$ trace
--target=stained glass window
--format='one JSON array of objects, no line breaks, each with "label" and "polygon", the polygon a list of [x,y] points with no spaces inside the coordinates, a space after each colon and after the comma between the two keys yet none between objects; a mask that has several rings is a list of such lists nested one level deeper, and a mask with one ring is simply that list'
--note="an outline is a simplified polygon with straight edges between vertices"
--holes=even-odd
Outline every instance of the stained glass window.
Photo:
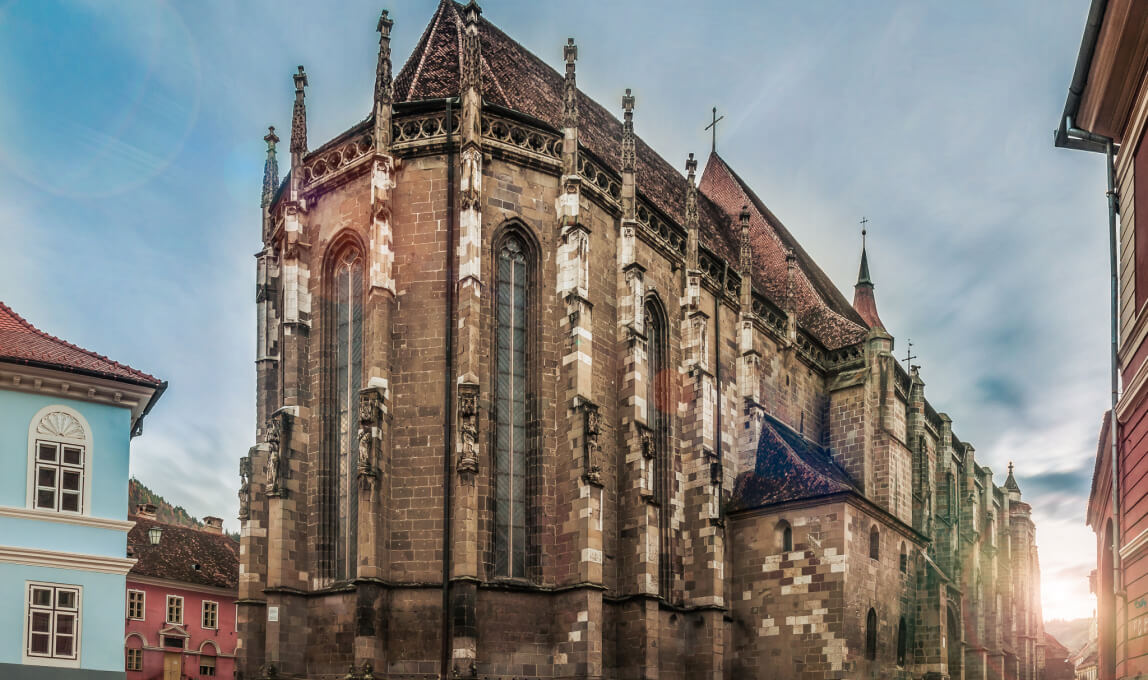
[{"label": "stained glass window", "polygon": [[334,391],[334,426],[332,472],[331,478],[337,488],[333,494],[335,523],[335,577],[342,579],[355,577],[357,538],[357,486],[355,477],[358,394],[362,386],[362,361],[363,319],[362,300],[363,274],[362,259],[355,250],[348,250],[335,266],[332,307],[334,326],[332,387]]},{"label": "stained glass window", "polygon": [[526,526],[527,460],[527,327],[527,262],[522,241],[512,235],[503,243],[497,258],[496,418],[495,482],[496,486],[495,568],[498,575],[525,578],[527,535]]},{"label": "stained glass window", "polygon": [[659,506],[659,524],[661,537],[659,567],[659,592],[668,599],[671,593],[673,568],[672,561],[672,542],[670,534],[670,524],[673,471],[669,453],[670,429],[667,360],[667,323],[662,308],[651,298],[645,304],[644,312],[648,342],[647,423],[652,430],[656,473],[655,486],[655,498]]}]

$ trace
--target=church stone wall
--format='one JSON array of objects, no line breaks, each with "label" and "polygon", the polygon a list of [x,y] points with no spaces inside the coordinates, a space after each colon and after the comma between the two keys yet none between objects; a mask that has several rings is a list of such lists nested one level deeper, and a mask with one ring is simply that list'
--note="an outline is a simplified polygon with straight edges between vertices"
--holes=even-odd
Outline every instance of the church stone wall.
[{"label": "church stone wall", "polygon": [[[755,281],[705,244],[707,269],[682,254],[664,229],[698,238],[698,225],[640,225],[624,199],[667,188],[621,179],[623,199],[610,192],[607,168],[594,175],[510,138],[486,138],[480,122],[485,114],[473,81],[456,116],[475,125],[460,128],[449,153],[445,129],[424,101],[396,128],[431,132],[388,146],[392,140],[366,140],[373,149],[341,156],[328,176],[314,161],[366,134],[367,121],[318,152],[306,153],[305,114],[294,132],[292,181],[265,196],[264,252],[260,253],[258,443],[244,460],[250,496],[243,508],[239,662],[247,677],[865,678],[895,667],[897,626],[903,614],[910,627],[907,668],[885,677],[941,669],[937,644],[947,633],[936,611],[956,590],[929,576],[919,552],[932,539],[932,557],[960,581],[969,599],[955,603],[972,631],[990,620],[969,586],[970,571],[1007,579],[1002,564],[977,565],[991,475],[974,463],[971,448],[953,441],[949,426],[923,423],[926,402],[892,357],[892,337],[875,326],[861,342],[831,353],[797,324],[796,308],[773,308],[749,285],[738,296],[736,280]],[[495,248],[512,229],[530,244],[532,442],[527,578],[506,578],[495,573],[493,481]],[[352,414],[359,456],[370,455],[355,478],[360,495],[358,559],[349,578],[334,579],[322,563],[332,343],[331,258],[348,245],[363,250],[369,283],[364,286],[363,384],[379,398],[378,412]],[[738,474],[757,469],[763,411],[827,450],[855,481],[859,491],[786,500],[740,514],[726,512]],[[647,405],[648,338],[635,313],[646,299],[657,299],[666,314],[668,392]],[[668,499],[657,499],[646,471],[651,409],[662,407],[670,422]],[[870,606],[878,613],[877,662],[866,661],[864,622]],[[793,528],[793,550],[782,553],[774,528],[784,518]],[[869,559],[869,525],[881,530],[880,559]],[[937,498],[954,509],[931,534]],[[949,468],[957,478],[955,495],[938,488]],[[747,310],[761,301],[775,318],[771,323]],[[463,413],[463,390],[474,390],[474,410]],[[271,421],[291,424],[280,445]],[[445,320],[451,318],[454,355],[448,356]],[[687,294],[687,272],[700,281],[696,295]],[[296,77],[296,114],[302,107],[302,75]],[[444,392],[451,389],[454,413],[444,413]],[[456,280],[448,280],[448,259],[456,258]],[[577,130],[566,128],[561,139],[575,143]],[[966,507],[975,485],[989,486]],[[379,102],[375,115],[399,115]],[[269,465],[281,457],[279,484]],[[916,580],[929,584],[927,595],[916,593]],[[900,568],[901,541],[910,559]]]}]

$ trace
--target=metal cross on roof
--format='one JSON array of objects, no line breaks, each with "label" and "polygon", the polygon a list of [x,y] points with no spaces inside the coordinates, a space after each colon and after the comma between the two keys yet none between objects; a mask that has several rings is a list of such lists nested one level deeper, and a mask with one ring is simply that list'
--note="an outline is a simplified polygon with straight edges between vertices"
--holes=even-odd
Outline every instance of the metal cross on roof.
[{"label": "metal cross on roof", "polygon": [[867,224],[869,220],[864,215],[860,221],[862,228],[863,246],[863,250],[866,244],[865,242],[867,233]]},{"label": "metal cross on roof", "polygon": [[711,123],[706,126],[705,130],[712,130],[712,144],[711,151],[716,152],[716,125],[720,120],[724,119],[724,114],[719,117],[715,106],[712,110],[713,119]]},{"label": "metal cross on roof", "polygon": [[914,366],[910,363],[913,359],[920,358],[916,355],[912,354],[912,348],[913,344],[910,339],[907,339],[907,352],[906,356],[904,360],[906,365],[908,365],[910,369]]}]

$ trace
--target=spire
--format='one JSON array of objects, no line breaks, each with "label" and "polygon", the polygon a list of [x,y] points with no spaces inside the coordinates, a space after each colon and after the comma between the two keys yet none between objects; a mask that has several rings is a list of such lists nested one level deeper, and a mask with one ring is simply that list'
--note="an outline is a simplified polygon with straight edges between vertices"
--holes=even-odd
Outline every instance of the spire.
[{"label": "spire", "polygon": [[393,98],[393,85],[390,40],[390,32],[394,22],[389,19],[388,11],[383,9],[376,28],[380,36],[374,95],[375,108],[374,121],[374,138],[376,150],[382,150],[389,146],[391,135],[391,118]]},{"label": "spire", "polygon": [[862,233],[863,245],[857,285],[864,284],[873,285],[870,277],[866,250],[867,222],[867,218],[863,217],[861,221],[862,227]]},{"label": "spire", "polygon": [[563,48],[563,53],[565,64],[563,123],[565,127],[576,128],[578,124],[579,111],[578,110],[575,63],[578,57],[578,51],[574,40],[571,36]]},{"label": "spire", "polygon": [[578,51],[573,38],[568,38],[567,42],[563,47],[563,54],[565,62],[565,77],[563,95],[563,121],[564,131],[563,154],[563,174],[568,177],[574,177],[578,175],[578,130],[579,116],[575,69]]},{"label": "spire", "polygon": [[636,188],[635,181],[636,145],[634,133],[633,116],[635,101],[631,89],[627,88],[621,100],[623,111],[623,128],[621,144],[622,195],[623,220],[636,221]]},{"label": "spire", "polygon": [[750,238],[750,212],[747,204],[743,206],[739,215],[740,229],[740,239],[739,274],[741,278],[740,300],[742,315],[752,315],[752,250]]},{"label": "spire", "polygon": [[296,165],[296,155],[300,155],[298,160],[301,160],[301,156],[307,152],[307,125],[304,88],[308,85],[308,80],[302,65],[300,65],[297,72],[293,77],[295,88],[295,98],[293,110],[290,149],[292,156],[292,167]]},{"label": "spire", "polygon": [[1008,475],[1004,485],[1004,488],[1010,491],[1014,491],[1019,494],[1020,492],[1019,486],[1016,481],[1014,475],[1014,466],[1011,460],[1008,465]]},{"label": "spire", "polygon": [[697,188],[695,182],[697,163],[693,153],[690,152],[686,165],[688,185],[685,208],[685,225],[687,229],[687,240],[686,267],[687,271],[697,270],[698,265],[698,228],[699,220],[697,202]]},{"label": "spire", "polygon": [[869,269],[867,259],[867,254],[865,248],[863,247],[858,278],[857,285],[866,284],[871,286],[874,284],[870,278]]},{"label": "spire", "polygon": [[874,292],[874,285],[871,279],[868,265],[866,243],[868,218],[861,218],[863,244],[858,279],[855,285],[855,292],[853,304],[854,308],[870,328],[884,328],[884,323],[880,320],[877,310]]},{"label": "spire", "polygon": [[744,274],[748,272],[751,265],[752,253],[750,243],[750,212],[747,205],[743,205],[739,215],[740,234],[739,241],[740,248],[739,259],[739,273]]},{"label": "spire", "polygon": [[270,203],[279,184],[279,178],[275,144],[280,140],[275,133],[275,126],[269,126],[269,133],[263,138],[267,145],[267,157],[265,163],[261,207],[267,207]]},{"label": "spire", "polygon": [[460,130],[463,146],[481,145],[480,121],[482,98],[481,39],[479,33],[479,21],[482,10],[474,0],[470,2],[460,10],[463,22],[460,57],[460,98],[461,102],[460,121]]}]

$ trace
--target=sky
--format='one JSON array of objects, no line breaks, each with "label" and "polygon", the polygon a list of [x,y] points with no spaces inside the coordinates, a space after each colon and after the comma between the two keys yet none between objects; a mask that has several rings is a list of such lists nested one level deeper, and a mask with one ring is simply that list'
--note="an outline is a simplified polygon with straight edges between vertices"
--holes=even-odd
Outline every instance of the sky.
[{"label": "sky", "polygon": [[[567,36],[578,40],[578,86],[613,111],[628,86],[636,95],[635,131],[677,167],[690,151],[705,158],[711,107],[719,108],[718,149],[848,296],[857,274],[861,217],[869,218],[868,254],[880,312],[902,358],[910,338],[933,407],[953,416],[955,432],[1002,483],[1010,460],[1037,524],[1045,619],[1089,616],[1094,606],[1086,576],[1094,566],[1095,538],[1083,522],[1100,421],[1108,400],[1108,262],[1104,162],[1100,155],[1054,149],[1052,142],[1084,27],[1088,0],[796,2],[590,1],[571,3],[486,0],[483,15],[556,68]],[[171,385],[132,444],[132,474],[193,516],[222,515],[228,530],[237,530],[238,460],[254,442],[255,253],[260,247],[260,196],[267,124],[278,126],[286,148],[296,65],[307,67],[309,139],[315,148],[369,114],[374,81],[380,1],[327,3],[106,0],[0,0],[0,298],[41,329],[165,379]],[[396,74],[420,36],[437,2],[389,1]]]}]

